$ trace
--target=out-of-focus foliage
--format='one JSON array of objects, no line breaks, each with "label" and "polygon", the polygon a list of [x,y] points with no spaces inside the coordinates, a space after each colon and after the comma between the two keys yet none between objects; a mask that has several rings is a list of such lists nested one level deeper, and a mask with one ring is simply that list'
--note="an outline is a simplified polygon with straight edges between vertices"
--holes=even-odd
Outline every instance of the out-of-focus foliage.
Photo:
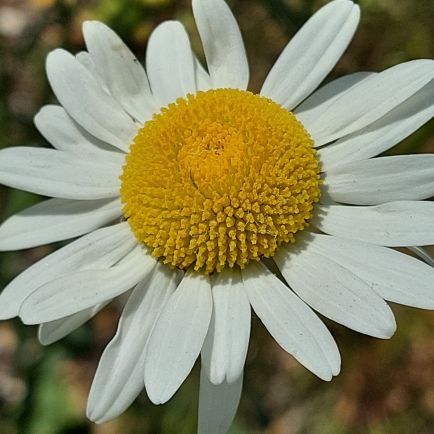
[{"label": "out-of-focus foliage", "polygon": [[[341,349],[343,360],[342,374],[330,384],[318,380],[279,348],[254,317],[243,396],[232,434],[268,433],[273,434],[313,433],[318,434],[382,433],[429,434],[434,432],[434,313],[394,306],[398,321],[398,331],[391,341],[382,341],[356,334],[334,324],[328,323]],[[113,305],[66,339],[47,348],[41,347],[36,338],[36,328],[22,326],[17,320],[0,323],[0,432],[7,434],[66,434],[70,433],[121,434],[194,434],[197,408],[198,371],[194,371],[177,395],[166,406],[154,407],[143,394],[124,416],[108,424],[97,426],[85,420],[85,407],[89,386],[101,352],[115,330],[119,312]],[[76,52],[84,49],[80,24],[87,19],[103,20],[118,32],[139,57],[143,59],[148,35],[158,23],[166,19],[180,19],[191,33],[194,47],[199,54],[201,49],[191,12],[189,0],[0,0],[0,148],[22,144],[46,145],[33,126],[32,119],[40,106],[55,101],[44,74],[45,55],[58,46]],[[380,70],[397,63],[419,57],[434,57],[434,6],[432,0],[361,0],[362,22],[354,41],[330,78],[360,70]],[[243,31],[251,67],[251,90],[258,90],[267,72],[288,40],[309,16],[324,2],[313,0],[234,0],[230,3]],[[23,251],[0,254],[0,288],[22,270],[51,251],[55,245]],[[0,187],[0,220],[40,200],[33,195]],[[396,148],[393,152],[434,152],[434,123],[431,122]]]}]

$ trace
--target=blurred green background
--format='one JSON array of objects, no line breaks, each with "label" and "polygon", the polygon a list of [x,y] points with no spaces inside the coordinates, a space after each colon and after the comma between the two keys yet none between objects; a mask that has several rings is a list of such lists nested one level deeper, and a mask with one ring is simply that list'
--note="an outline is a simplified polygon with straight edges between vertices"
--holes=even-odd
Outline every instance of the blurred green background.
[{"label": "blurred green background", "polygon": [[[330,384],[320,381],[279,348],[264,329],[257,318],[253,318],[252,338],[247,361],[244,391],[232,434],[263,433],[278,434],[311,433],[318,434],[379,433],[434,434],[434,313],[395,306],[399,330],[391,341],[383,341],[356,334],[342,327],[328,323],[341,349],[343,360],[342,374]],[[87,421],[84,414],[89,387],[100,354],[114,332],[119,314],[117,307],[113,305],[63,341],[44,349],[36,339],[36,327],[25,327],[17,320],[0,323],[0,434],[70,434],[74,433],[117,434],[189,434],[195,432],[198,383],[197,367],[182,388],[168,404],[158,407],[151,405],[144,393],[123,416],[110,423],[98,426]],[[155,25],[166,19],[177,19],[183,22],[192,36],[192,44],[199,54],[201,49],[190,8],[190,0],[108,0],[104,1],[52,0],[0,0],[0,148],[22,144],[45,146],[33,125],[32,118],[40,106],[54,101],[44,73],[45,56],[51,50],[59,46],[75,52],[84,49],[80,23],[88,18],[102,20],[116,30],[139,57],[143,58],[148,37]],[[432,58],[434,53],[434,2],[430,0],[361,0],[362,22],[352,45],[328,79],[359,70],[381,70],[397,63],[420,57]],[[251,67],[251,89],[257,91],[271,66],[288,40],[311,14],[324,2],[312,0],[231,0],[230,4],[240,24],[245,40]],[[53,250],[57,246],[46,246],[25,251],[0,254],[0,288],[23,269]],[[0,187],[0,220],[40,200],[33,195]],[[434,125],[432,121],[392,151],[402,153],[434,151]]]}]

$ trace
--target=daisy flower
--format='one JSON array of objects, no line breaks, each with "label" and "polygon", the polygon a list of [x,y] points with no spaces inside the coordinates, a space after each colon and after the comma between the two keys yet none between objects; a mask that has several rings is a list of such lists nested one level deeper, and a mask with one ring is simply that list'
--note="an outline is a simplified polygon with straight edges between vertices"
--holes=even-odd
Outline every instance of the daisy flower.
[{"label": "daisy flower", "polygon": [[334,339],[315,311],[362,334],[388,339],[395,331],[395,320],[387,301],[429,309],[434,308],[434,270],[429,264],[392,248],[409,247],[424,257],[422,246],[434,244],[434,202],[427,201],[434,193],[434,155],[376,157],[418,129],[434,115],[434,61],[414,60],[379,72],[361,72],[344,76],[317,89],[349,45],[359,21],[359,7],[349,0],[334,0],[319,10],[290,41],[268,75],[259,94],[248,92],[249,69],[241,34],[231,11],[223,0],[193,0],[193,11],[206,58],[206,70],[193,53],[183,24],[171,20],[158,26],[149,38],[145,69],[116,34],[100,22],[84,22],[83,30],[87,51],[74,55],[58,48],[47,56],[47,76],[60,105],[45,105],[35,117],[35,125],[55,149],[22,147],[0,150],[0,182],[8,186],[52,197],[6,220],[0,228],[0,250],[7,251],[78,238],[25,270],[4,289],[0,297],[0,314],[3,319],[19,316],[25,324],[39,324],[39,340],[48,345],[74,330],[123,293],[128,293],[116,334],[103,353],[89,395],[88,418],[102,423],[120,415],[144,388],[155,405],[170,400],[201,356],[198,432],[223,433],[229,428],[239,401],[253,309],[279,345],[313,373],[327,381],[340,372],[340,355]]}]

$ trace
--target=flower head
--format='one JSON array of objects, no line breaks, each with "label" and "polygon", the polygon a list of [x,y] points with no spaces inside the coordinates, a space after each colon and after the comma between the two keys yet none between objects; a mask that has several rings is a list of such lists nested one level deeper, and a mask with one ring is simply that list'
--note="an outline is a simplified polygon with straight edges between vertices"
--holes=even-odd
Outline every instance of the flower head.
[{"label": "flower head", "polygon": [[220,272],[226,267],[246,267],[250,261],[273,256],[281,243],[295,242],[295,234],[303,229],[312,215],[314,203],[318,201],[320,193],[319,163],[311,139],[294,115],[270,100],[247,92],[233,89],[217,89],[198,93],[172,103],[144,125],[135,138],[128,154],[121,179],[121,195],[124,205],[123,212],[138,240],[150,248],[154,256],[162,258],[164,263],[183,269],[203,270],[207,273]]},{"label": "flower head", "polygon": [[249,71],[241,35],[232,13],[223,0],[193,0],[193,10],[205,53],[207,70],[196,59],[183,26],[177,22],[164,22],[150,35],[145,70],[117,35],[100,22],[86,22],[83,27],[87,50],[75,56],[57,49],[47,59],[47,76],[60,105],[44,106],[35,117],[35,125],[55,149],[22,147],[0,150],[0,182],[52,198],[8,219],[0,228],[0,250],[15,250],[80,237],[27,269],[6,287],[0,297],[1,318],[20,316],[25,324],[40,324],[39,339],[44,345],[58,340],[95,315],[116,297],[129,291],[116,334],[103,353],[89,394],[88,417],[100,423],[120,415],[144,388],[155,404],[165,403],[176,392],[201,354],[199,433],[224,433],[229,427],[238,405],[250,332],[251,306],[280,346],[321,379],[329,380],[340,371],[340,356],[334,338],[313,310],[356,331],[380,338],[389,338],[395,331],[395,319],[386,301],[434,309],[432,266],[391,248],[434,245],[433,202],[423,200],[433,196],[434,157],[430,155],[378,157],[433,117],[434,61],[414,60],[378,73],[354,73],[316,89],[335,65],[351,41],[359,20],[359,7],[349,0],[334,0],[318,11],[289,43],[266,78],[259,96],[247,91]]}]

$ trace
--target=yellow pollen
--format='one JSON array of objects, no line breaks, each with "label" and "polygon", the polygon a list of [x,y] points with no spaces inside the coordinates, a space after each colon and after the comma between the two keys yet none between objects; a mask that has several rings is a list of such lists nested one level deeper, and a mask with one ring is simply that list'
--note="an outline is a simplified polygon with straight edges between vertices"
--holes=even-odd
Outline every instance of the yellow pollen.
[{"label": "yellow pollen", "polygon": [[273,256],[281,243],[294,243],[296,233],[304,229],[312,216],[314,203],[320,198],[320,169],[312,139],[294,115],[269,99],[244,91],[228,89],[218,89],[187,96],[164,108],[140,129],[131,146],[121,178],[121,197],[124,204],[123,212],[137,239],[168,265],[184,269],[192,267],[197,271],[209,273],[237,265],[243,269],[249,261]]}]

